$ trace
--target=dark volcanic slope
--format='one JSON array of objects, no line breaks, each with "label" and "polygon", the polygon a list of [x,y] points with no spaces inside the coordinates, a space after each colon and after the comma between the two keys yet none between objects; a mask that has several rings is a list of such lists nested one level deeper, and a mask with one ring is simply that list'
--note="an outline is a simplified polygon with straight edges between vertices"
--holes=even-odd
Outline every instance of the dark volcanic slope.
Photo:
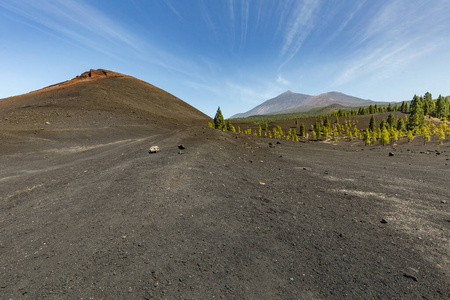
[{"label": "dark volcanic slope", "polygon": [[[359,142],[336,145],[321,143],[306,144],[283,141],[270,148],[267,139],[223,132],[195,125],[207,123],[208,118],[180,100],[148,84],[119,74],[112,77],[100,70],[80,77],[74,81],[26,95],[0,100],[0,299],[443,299],[450,299],[450,258],[449,254],[450,206],[448,196],[449,161],[450,145],[433,143],[423,146],[418,138],[411,144],[399,144],[395,148],[365,147]],[[157,144],[162,152],[149,155],[148,148]],[[178,144],[184,144],[187,148],[180,154]]]},{"label": "dark volcanic slope", "polygon": [[[16,130],[21,129],[67,129],[90,126],[109,126],[150,122],[164,127],[168,126],[179,125],[205,124],[210,118],[176,97],[152,85],[132,77],[104,70],[91,70],[69,81],[54,85],[44,89],[23,95],[0,100],[0,125],[3,129],[7,128]],[[46,126],[45,122],[52,123]]]},{"label": "dark volcanic slope", "polygon": [[[359,144],[349,148],[318,143],[308,144],[283,142],[270,149],[267,139],[224,133],[210,129],[192,128],[178,133],[160,134],[107,131],[112,142],[88,143],[81,137],[71,143],[51,143],[42,139],[0,156],[0,294],[2,299],[332,299],[450,299],[449,253],[450,207],[448,201],[449,145],[428,145],[434,154],[407,151],[405,147],[398,147],[397,151],[380,147],[364,147]],[[147,153],[148,146],[158,144],[163,151],[153,155]],[[177,146],[181,142],[188,148],[180,156]],[[389,158],[388,151],[395,151],[395,156]]]}]

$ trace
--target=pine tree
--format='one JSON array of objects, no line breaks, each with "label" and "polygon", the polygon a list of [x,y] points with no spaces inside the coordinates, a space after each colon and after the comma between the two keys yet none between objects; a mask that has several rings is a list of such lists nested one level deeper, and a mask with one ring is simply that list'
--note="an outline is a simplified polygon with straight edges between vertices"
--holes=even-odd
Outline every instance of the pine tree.
[{"label": "pine tree", "polygon": [[376,124],[375,119],[373,114],[370,120],[369,128],[373,133],[376,129]]},{"label": "pine tree", "polygon": [[422,136],[424,143],[425,144],[430,141],[431,137],[430,139],[430,133],[428,127],[424,126],[422,129]]},{"label": "pine tree", "polygon": [[381,133],[379,140],[378,140],[380,144],[384,146],[385,145],[389,143],[389,133],[386,128],[384,128]]},{"label": "pine tree", "polygon": [[395,118],[393,114],[391,112],[388,117],[387,122],[391,128],[392,127],[393,127],[395,123]]},{"label": "pine tree", "polygon": [[380,123],[380,128],[382,131],[385,127],[386,129],[386,122],[383,118]]},{"label": "pine tree", "polygon": [[406,104],[404,100],[401,105],[400,110],[401,112],[406,113],[407,112],[406,109]]},{"label": "pine tree", "polygon": [[226,126],[222,113],[220,109],[220,107],[219,106],[215,116],[214,121],[214,126],[216,129],[223,130]]},{"label": "pine tree", "polygon": [[423,107],[424,115],[430,115],[434,112],[432,110],[433,102],[431,93],[427,92],[426,92],[423,98]]},{"label": "pine tree", "polygon": [[441,126],[438,132],[438,138],[441,145],[445,139],[445,132],[442,126]]},{"label": "pine tree", "polygon": [[405,125],[403,119],[401,118],[399,118],[397,122],[397,130],[399,131],[403,131],[405,129]]},{"label": "pine tree", "polygon": [[370,143],[370,133],[368,129],[366,129],[364,133],[364,135],[363,140],[366,146],[370,145],[371,141]]},{"label": "pine tree", "polygon": [[435,116],[440,119],[447,118],[449,113],[449,110],[448,99],[441,96],[440,94],[439,96],[436,103],[436,109]]},{"label": "pine tree", "polygon": [[329,131],[328,127],[324,126],[323,130],[323,134],[326,140],[329,138]]},{"label": "pine tree", "polygon": [[236,132],[235,127],[232,125],[230,120],[227,120],[227,126],[226,124],[227,130],[227,131]]},{"label": "pine tree", "polygon": [[410,130],[409,129],[407,133],[408,141],[408,142],[412,142],[414,140],[414,136],[412,131]]},{"label": "pine tree", "polygon": [[372,134],[371,141],[375,143],[377,140],[377,138],[378,136],[376,131],[372,132]]},{"label": "pine tree", "polygon": [[303,121],[300,125],[300,127],[299,132],[300,136],[304,137],[305,135],[305,127],[303,123]]},{"label": "pine tree", "polygon": [[387,108],[387,111],[390,112],[393,110],[391,105],[390,102]]},{"label": "pine tree", "polygon": [[328,118],[328,116],[325,117],[327,118],[325,118],[323,126],[329,129],[330,129],[331,124]]},{"label": "pine tree", "polygon": [[415,95],[411,103],[410,108],[410,115],[408,120],[407,129],[413,131],[417,130],[423,126],[424,120],[423,104],[423,100],[422,98]]},{"label": "pine tree", "polygon": [[396,127],[391,127],[389,132],[390,136],[391,144],[393,145],[396,141],[397,143],[398,137],[398,133],[396,129],[394,128]]},{"label": "pine tree", "polygon": [[321,134],[321,127],[320,122],[316,120],[316,121],[314,125],[314,130],[316,133],[317,138],[320,138]]}]

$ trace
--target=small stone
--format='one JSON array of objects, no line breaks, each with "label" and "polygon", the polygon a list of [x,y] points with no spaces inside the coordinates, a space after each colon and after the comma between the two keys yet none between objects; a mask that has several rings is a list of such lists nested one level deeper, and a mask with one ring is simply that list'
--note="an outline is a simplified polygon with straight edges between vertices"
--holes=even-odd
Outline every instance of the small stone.
[{"label": "small stone", "polygon": [[383,218],[380,222],[384,224],[388,223],[388,220],[387,220]]},{"label": "small stone", "polygon": [[276,145],[277,144],[281,144],[281,142],[277,141]]},{"label": "small stone", "polygon": [[151,148],[150,146],[149,153],[155,153],[160,152],[160,148],[157,146],[152,146]]},{"label": "small stone", "polygon": [[177,146],[179,147],[178,148],[181,150],[183,150],[187,148],[182,144],[181,144]]},{"label": "small stone", "polygon": [[443,204],[447,204],[447,201],[445,200],[441,200],[442,205]]},{"label": "small stone", "polygon": [[45,125],[50,125],[50,122],[47,121],[46,123],[45,121]]},{"label": "small stone", "polygon": [[416,282],[418,281],[416,277],[412,275],[405,273],[402,275],[407,278],[411,279]]},{"label": "small stone", "polygon": [[389,152],[389,156],[394,156],[394,153],[393,152]]}]

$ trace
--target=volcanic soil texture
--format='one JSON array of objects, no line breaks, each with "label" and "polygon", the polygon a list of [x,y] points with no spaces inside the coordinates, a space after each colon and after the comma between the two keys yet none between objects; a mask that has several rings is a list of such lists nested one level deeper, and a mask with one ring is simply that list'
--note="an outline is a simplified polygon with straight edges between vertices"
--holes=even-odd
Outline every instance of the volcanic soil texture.
[{"label": "volcanic soil texture", "polygon": [[[357,143],[299,143],[273,140],[218,131],[207,127],[208,117],[173,96],[127,76],[91,78],[14,98],[0,99],[0,299],[450,299],[450,268],[449,143],[423,145],[419,142],[391,147],[366,147]],[[154,145],[160,146],[161,152],[149,155],[148,148]]]}]

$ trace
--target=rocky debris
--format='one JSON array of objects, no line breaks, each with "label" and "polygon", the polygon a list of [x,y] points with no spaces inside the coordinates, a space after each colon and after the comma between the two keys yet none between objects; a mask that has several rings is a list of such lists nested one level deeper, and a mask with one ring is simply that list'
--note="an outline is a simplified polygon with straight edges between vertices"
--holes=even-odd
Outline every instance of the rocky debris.
[{"label": "rocky debris", "polygon": [[85,72],[75,78],[76,79],[95,79],[109,77],[115,77],[124,76],[122,74],[106,70],[102,69],[93,70],[95,69],[90,69],[90,71]]},{"label": "rocky debris", "polygon": [[282,143],[278,141],[277,141],[276,145],[277,143],[278,145]]},{"label": "rocky debris", "polygon": [[269,147],[272,148],[276,147],[271,143],[269,143]]},{"label": "rocky debris", "polygon": [[388,223],[388,220],[384,218],[380,221],[383,225],[384,224]]},{"label": "rocky debris", "polygon": [[149,153],[155,153],[160,152],[160,150],[159,146],[151,146],[149,150]]},{"label": "rocky debris", "polygon": [[404,273],[403,276],[410,279],[414,280],[416,283],[418,281],[416,277],[412,275],[410,275],[406,273]]},{"label": "rocky debris", "polygon": [[50,125],[51,123],[47,121],[46,123],[45,121],[45,125]]},{"label": "rocky debris", "polygon": [[393,152],[389,152],[389,156],[394,156],[394,153]]},{"label": "rocky debris", "polygon": [[178,148],[181,150],[183,150],[187,148],[182,144],[181,144],[177,146],[179,147]]}]

